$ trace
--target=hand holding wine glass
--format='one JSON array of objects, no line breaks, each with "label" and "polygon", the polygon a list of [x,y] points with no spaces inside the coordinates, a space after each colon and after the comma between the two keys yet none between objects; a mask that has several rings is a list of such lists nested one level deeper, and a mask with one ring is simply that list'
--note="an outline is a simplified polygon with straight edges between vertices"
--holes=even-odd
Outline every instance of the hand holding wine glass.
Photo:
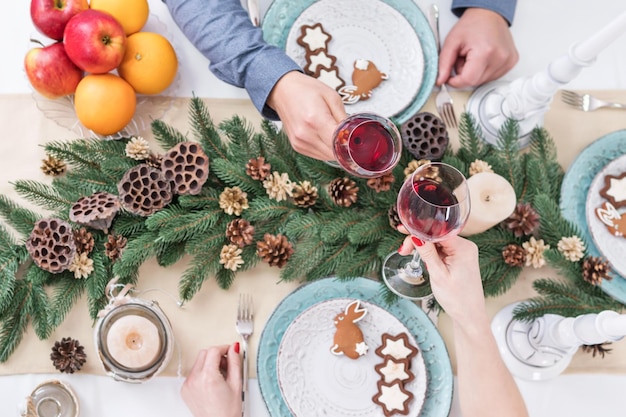
[{"label": "hand holding wine glass", "polygon": [[[398,194],[397,205],[398,214],[403,225],[409,233],[424,241],[431,242],[438,242],[458,234],[467,220],[470,209],[469,193],[465,177],[455,168],[442,162],[431,162],[419,167],[403,184]],[[388,287],[399,296],[412,299],[421,299],[431,294],[428,278],[428,272],[423,269],[418,252],[411,257],[406,257],[394,252],[387,257],[383,266],[383,278]]]},{"label": "hand holding wine glass", "polygon": [[[401,155],[402,145],[401,135],[393,122],[387,118],[371,113],[356,113],[349,116],[340,123],[333,134],[333,147],[337,164],[351,174],[362,178],[372,178],[381,176],[392,170],[398,163]],[[328,162],[334,166],[333,162]]]}]

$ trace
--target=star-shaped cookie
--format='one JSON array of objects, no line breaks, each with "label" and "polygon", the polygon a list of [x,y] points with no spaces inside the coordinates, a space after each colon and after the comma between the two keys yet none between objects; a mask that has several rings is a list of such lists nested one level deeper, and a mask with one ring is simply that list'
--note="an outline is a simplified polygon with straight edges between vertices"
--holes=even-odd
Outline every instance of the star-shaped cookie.
[{"label": "star-shaped cookie", "polygon": [[295,41],[309,51],[312,52],[322,49],[326,50],[328,42],[330,41],[331,37],[328,33],[326,33],[320,23],[317,23],[313,25],[305,25],[301,26],[301,36]]},{"label": "star-shaped cookie", "polygon": [[390,356],[397,360],[406,359],[410,360],[417,355],[418,349],[411,344],[406,333],[401,333],[395,336],[386,333],[382,335],[382,344],[376,349],[375,353],[381,357]]},{"label": "star-shaped cookie", "polygon": [[616,176],[612,175],[606,175],[604,178],[604,187],[599,191],[600,195],[610,202],[616,208],[626,207],[626,172]]},{"label": "star-shaped cookie", "polygon": [[380,405],[383,409],[385,416],[389,416],[396,414],[407,415],[409,411],[409,403],[413,398],[413,394],[410,392],[404,389],[402,383],[398,382],[388,385],[381,380],[378,383],[378,392],[372,399],[375,403]]},{"label": "star-shaped cookie", "polygon": [[384,357],[384,362],[375,366],[375,371],[381,375],[383,382],[388,384],[396,381],[405,382],[414,378],[413,373],[409,370],[410,366],[410,361],[407,359],[395,360],[390,356]]}]

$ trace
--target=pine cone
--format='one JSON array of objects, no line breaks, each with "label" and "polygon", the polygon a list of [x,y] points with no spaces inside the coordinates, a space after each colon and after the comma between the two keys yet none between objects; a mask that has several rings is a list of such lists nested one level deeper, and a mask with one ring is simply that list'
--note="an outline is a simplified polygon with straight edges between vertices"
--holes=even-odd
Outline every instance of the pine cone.
[{"label": "pine cone", "polygon": [[343,178],[337,178],[331,181],[329,185],[328,192],[335,204],[344,207],[349,207],[358,200],[358,194],[359,189],[354,181],[346,177]]},{"label": "pine cone", "polygon": [[120,235],[110,234],[107,237],[108,241],[104,244],[105,248],[105,254],[110,260],[114,262],[121,257],[123,250],[126,246],[127,240],[124,236]]},{"label": "pine cone", "polygon": [[247,193],[243,192],[240,187],[236,186],[234,187],[226,187],[222,192],[219,197],[219,204],[226,214],[240,216],[242,211],[249,208]]},{"label": "pine cone", "polygon": [[238,270],[240,266],[244,264],[244,259],[243,261],[241,254],[243,250],[236,245],[232,244],[228,244],[223,246],[220,253],[220,258],[219,263],[223,265],[225,269],[230,270],[234,272]]},{"label": "pine cone", "polygon": [[253,179],[263,181],[270,174],[271,170],[271,165],[268,163],[266,163],[264,157],[260,157],[249,160],[246,165],[246,174]]},{"label": "pine cone", "polygon": [[591,256],[584,259],[583,263],[582,268],[583,279],[589,283],[593,285],[599,285],[602,281],[604,279],[610,280],[612,278],[608,275],[610,270],[609,262],[601,257],[591,257]]},{"label": "pine cone", "polygon": [[523,266],[526,260],[526,252],[524,248],[519,245],[515,244],[509,244],[502,250],[502,256],[506,264],[515,267],[519,267]]},{"label": "pine cone", "polygon": [[266,190],[267,195],[272,199],[279,201],[287,200],[287,196],[292,196],[293,194],[294,183],[289,179],[288,173],[283,173],[281,174],[275,171],[270,175],[263,181],[263,185]]},{"label": "pine cone", "polygon": [[91,232],[89,232],[85,227],[73,232],[77,253],[83,253],[90,254],[94,247],[94,238]]},{"label": "pine cone", "polygon": [[304,208],[312,207],[317,202],[318,196],[318,191],[317,187],[313,186],[309,181],[304,181],[294,186],[293,193],[293,199],[296,206]]},{"label": "pine cone", "polygon": [[50,357],[56,369],[62,372],[69,373],[73,373],[81,368],[86,361],[87,356],[84,351],[84,347],[76,340],[68,337],[54,343]]},{"label": "pine cone", "polygon": [[262,241],[257,242],[257,255],[265,262],[271,266],[275,266],[282,268],[288,261],[290,257],[294,252],[292,244],[287,239],[284,235],[279,234],[277,235],[273,235],[266,233]]},{"label": "pine cone", "polygon": [[42,160],[42,164],[41,168],[42,172],[46,175],[53,176],[57,176],[63,174],[66,170],[66,164],[60,159],[58,159],[48,154],[47,158]]},{"label": "pine cone", "polygon": [[516,237],[521,237],[525,235],[531,235],[538,226],[539,224],[539,215],[529,203],[518,203],[512,215],[504,221],[507,228],[513,232]]},{"label": "pine cone", "polygon": [[149,166],[156,169],[160,170],[163,160],[163,155],[159,154],[150,153],[149,157],[145,160],[145,163]]},{"label": "pine cone", "polygon": [[75,279],[87,278],[94,270],[93,261],[94,260],[90,259],[86,253],[77,253],[74,257],[71,263],[68,268],[69,271],[74,273]]},{"label": "pine cone", "polygon": [[384,175],[376,178],[371,178],[367,180],[367,185],[378,193],[380,192],[389,191],[391,187],[395,180],[393,173],[388,173]]},{"label": "pine cone", "polygon": [[388,213],[389,223],[391,227],[395,230],[399,227],[402,223],[398,214],[397,207],[396,203],[394,205],[389,208]]},{"label": "pine cone", "polygon": [[476,174],[485,172],[492,173],[493,173],[493,170],[490,164],[482,160],[476,159],[470,164],[469,169],[469,175],[472,176]]},{"label": "pine cone", "polygon": [[126,156],[133,159],[141,161],[148,159],[150,155],[149,144],[143,137],[139,136],[137,137],[132,137],[126,145],[125,150]]},{"label": "pine cone", "polygon": [[254,239],[254,233],[255,229],[246,219],[237,218],[229,222],[226,229],[226,236],[230,242],[236,245],[241,248],[252,243]]}]

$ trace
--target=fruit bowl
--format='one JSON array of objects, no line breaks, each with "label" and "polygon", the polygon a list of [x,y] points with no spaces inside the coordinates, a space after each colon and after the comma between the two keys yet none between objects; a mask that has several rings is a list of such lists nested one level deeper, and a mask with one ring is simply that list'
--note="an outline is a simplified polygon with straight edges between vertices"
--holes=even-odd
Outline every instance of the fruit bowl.
[{"label": "fruit bowl", "polygon": [[[132,120],[121,130],[111,135],[100,135],[82,125],[76,115],[74,107],[74,96],[70,95],[56,99],[48,99],[34,90],[32,94],[38,108],[46,117],[52,120],[60,126],[69,129],[81,138],[98,138],[106,140],[115,140],[140,135],[151,130],[152,121],[163,117],[170,108],[180,84],[181,63],[179,59],[177,75],[171,85],[159,95],[145,95],[137,94],[136,110]],[[160,21],[155,15],[151,14],[142,31],[159,33],[168,39],[175,49],[178,50],[169,33],[165,24]]]}]

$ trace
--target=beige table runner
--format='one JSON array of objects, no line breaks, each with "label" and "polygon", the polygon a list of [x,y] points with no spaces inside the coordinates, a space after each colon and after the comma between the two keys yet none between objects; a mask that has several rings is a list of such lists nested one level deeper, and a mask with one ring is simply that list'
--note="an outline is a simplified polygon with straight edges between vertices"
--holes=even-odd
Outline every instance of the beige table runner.
[{"label": "beige table runner", "polygon": [[[254,295],[256,316],[255,333],[251,341],[251,348],[254,353],[264,324],[279,301],[297,287],[297,283],[279,283],[278,270],[264,265],[238,275],[229,291],[221,290],[212,279],[206,281],[198,295],[182,308],[178,308],[170,294],[177,296],[177,283],[187,266],[184,259],[166,270],[149,261],[141,267],[138,290],[161,289],[137,296],[158,301],[172,323],[179,348],[164,375],[175,375],[179,364],[178,355],[180,351],[182,373],[186,373],[193,363],[198,350],[212,344],[238,341],[234,326],[238,292],[248,292]],[[27,206],[13,191],[10,182],[20,179],[50,181],[39,169],[44,153],[40,145],[53,140],[75,139],[76,135],[47,118],[39,111],[30,95],[0,95],[0,123],[2,134],[0,145],[0,193],[16,199]],[[64,323],[46,340],[40,341],[30,328],[16,351],[6,363],[0,364],[0,374],[55,372],[48,356],[53,342],[67,336],[78,339],[85,347],[88,357],[87,363],[81,372],[103,374],[95,352],[93,340],[93,323],[89,316],[84,296],[67,317]],[[585,113],[573,109],[555,100],[545,118],[545,126],[558,144],[558,160],[563,167],[567,167],[586,145],[603,135],[626,127],[626,113],[610,110]],[[578,353],[566,372],[579,372],[626,373],[626,342],[613,343],[613,352],[602,359]],[[537,270],[527,268],[512,289],[502,296],[486,300],[492,315],[509,303],[525,299],[533,295],[531,284],[534,279],[555,275],[548,267]],[[235,114],[247,119],[257,129],[261,119],[249,100],[211,100],[205,100],[212,117],[216,123]],[[163,119],[184,133],[190,132],[188,117],[188,99],[177,97]],[[440,318],[439,327],[448,346],[454,365],[451,328],[448,318],[443,314]],[[454,96],[457,115],[461,112],[469,96],[469,92],[455,92]],[[605,99],[620,99],[626,102],[626,91],[598,91]],[[256,376],[255,355],[251,355],[251,376]],[[451,131],[453,145],[458,145],[457,131]],[[424,111],[434,111],[432,99],[425,106]],[[146,132],[143,136],[152,140],[151,132]]]}]

